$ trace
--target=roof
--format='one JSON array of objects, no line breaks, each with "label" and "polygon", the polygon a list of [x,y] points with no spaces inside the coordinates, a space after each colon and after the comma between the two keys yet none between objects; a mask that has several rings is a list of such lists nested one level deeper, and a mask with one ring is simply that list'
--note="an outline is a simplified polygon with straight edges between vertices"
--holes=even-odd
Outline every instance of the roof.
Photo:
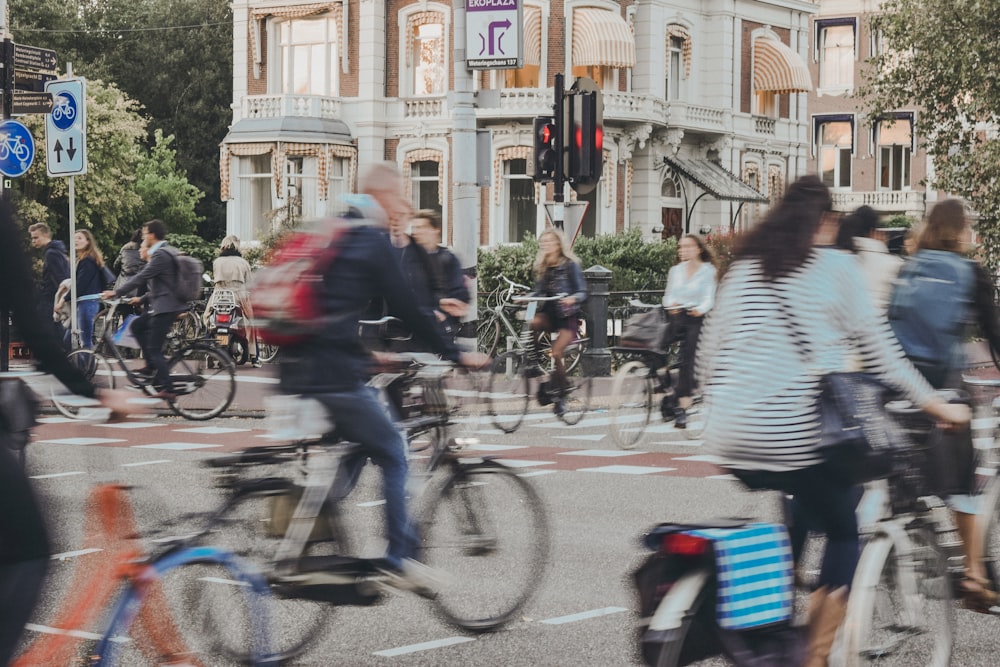
[{"label": "roof", "polygon": [[742,181],[734,174],[715,161],[700,159],[672,157],[664,157],[665,161],[670,167],[696,184],[711,195],[720,200],[766,203],[770,200],[750,186]]}]

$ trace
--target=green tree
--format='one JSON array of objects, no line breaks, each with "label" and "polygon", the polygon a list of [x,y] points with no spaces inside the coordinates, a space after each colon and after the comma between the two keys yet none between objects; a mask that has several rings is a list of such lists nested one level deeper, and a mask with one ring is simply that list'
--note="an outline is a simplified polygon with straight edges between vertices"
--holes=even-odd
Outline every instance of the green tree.
[{"label": "green tree", "polygon": [[179,168],[175,159],[177,153],[169,147],[174,138],[172,136],[164,137],[162,131],[157,128],[154,135],[155,139],[148,156],[139,163],[136,173],[136,191],[142,202],[139,214],[140,221],[158,218],[164,221],[172,233],[187,234],[195,232],[201,219],[196,213],[196,205],[204,195],[193,185],[189,183],[187,177]]},{"label": "green tree", "polygon": [[887,0],[872,21],[873,31],[886,47],[872,61],[860,94],[865,100],[873,117],[914,104],[919,105],[918,125],[924,145],[932,156],[935,172],[932,187],[950,192],[967,200],[980,216],[977,227],[985,251],[984,259],[995,271],[1000,265],[1000,138],[996,135],[1000,117],[1000,40],[996,40],[996,27],[1000,22],[1000,4],[994,0]]}]

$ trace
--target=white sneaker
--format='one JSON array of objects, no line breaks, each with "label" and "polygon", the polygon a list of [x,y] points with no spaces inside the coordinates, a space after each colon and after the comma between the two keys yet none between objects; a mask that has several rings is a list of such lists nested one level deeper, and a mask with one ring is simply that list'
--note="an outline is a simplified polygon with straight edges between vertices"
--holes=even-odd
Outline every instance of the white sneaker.
[{"label": "white sneaker", "polygon": [[434,598],[446,579],[441,572],[412,559],[404,559],[400,570],[390,569],[383,570],[387,584],[399,590],[409,591],[426,598]]}]

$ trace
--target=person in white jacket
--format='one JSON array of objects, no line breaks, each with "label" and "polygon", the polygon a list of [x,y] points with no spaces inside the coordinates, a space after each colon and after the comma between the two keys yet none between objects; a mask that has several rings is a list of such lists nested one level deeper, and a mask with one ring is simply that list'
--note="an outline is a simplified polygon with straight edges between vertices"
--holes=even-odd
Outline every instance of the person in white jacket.
[{"label": "person in white jacket", "polygon": [[866,286],[879,313],[885,313],[890,299],[895,279],[903,263],[902,259],[890,253],[886,244],[874,236],[879,224],[879,218],[877,212],[869,206],[862,206],[842,219],[838,236],[838,246],[852,248],[860,264]]}]

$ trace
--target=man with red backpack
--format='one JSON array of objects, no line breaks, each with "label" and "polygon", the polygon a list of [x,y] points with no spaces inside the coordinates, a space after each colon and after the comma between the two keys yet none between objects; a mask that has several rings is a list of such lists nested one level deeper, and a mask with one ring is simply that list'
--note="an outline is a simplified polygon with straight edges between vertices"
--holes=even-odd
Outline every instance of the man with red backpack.
[{"label": "man with red backpack", "polygon": [[[420,544],[416,527],[408,515],[405,487],[407,476],[406,445],[374,390],[366,385],[372,358],[360,339],[358,321],[364,317],[372,301],[385,300],[390,313],[402,319],[430,349],[448,359],[474,367],[484,364],[483,355],[462,353],[440,335],[433,319],[419,309],[415,296],[407,284],[390,246],[387,230],[390,219],[410,216],[411,206],[403,191],[403,179],[395,165],[381,162],[370,167],[360,178],[360,194],[344,198],[349,210],[341,218],[350,226],[336,238],[337,253],[323,273],[320,295],[323,326],[304,339],[283,346],[279,366],[280,389],[282,393],[308,395],[324,404],[341,437],[364,446],[369,458],[382,469],[388,544],[384,569],[401,585],[426,590],[419,582],[421,566],[415,562]],[[350,476],[357,479],[356,469]]]}]

